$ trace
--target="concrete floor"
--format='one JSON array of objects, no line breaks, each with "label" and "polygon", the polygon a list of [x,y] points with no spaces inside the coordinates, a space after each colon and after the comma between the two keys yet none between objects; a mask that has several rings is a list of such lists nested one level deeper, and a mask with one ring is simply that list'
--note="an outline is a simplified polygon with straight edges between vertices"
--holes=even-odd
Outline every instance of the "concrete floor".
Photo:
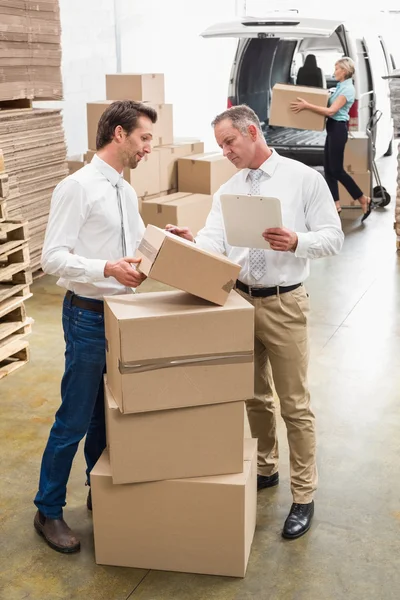
[{"label": "concrete floor", "polygon": [[[247,573],[244,580],[99,566],[94,563],[91,517],[85,508],[86,492],[82,451],[74,463],[69,486],[66,519],[82,538],[82,552],[66,557],[50,550],[33,530],[33,504],[41,456],[59,399],[59,384],[63,366],[63,344],[60,315],[62,291],[47,277],[38,280],[33,287],[34,296],[27,305],[28,313],[36,320],[31,338],[31,363],[0,383],[1,494],[0,505],[0,599],[5,600],[156,600],[169,599],[212,600],[267,600],[398,600],[400,593],[400,481],[398,469],[400,445],[400,260],[396,253],[393,226],[394,199],[387,209],[374,212],[364,227],[345,219],[346,242],[341,256],[314,262],[308,285],[313,307],[311,323],[312,349],[310,384],[318,425],[318,454],[320,481],[313,527],[304,538],[286,543],[279,535],[291,502],[288,481],[288,464],[284,430],[280,427],[282,441],[281,486],[259,493],[257,528]],[[395,199],[395,157],[380,162],[385,185]]]}]

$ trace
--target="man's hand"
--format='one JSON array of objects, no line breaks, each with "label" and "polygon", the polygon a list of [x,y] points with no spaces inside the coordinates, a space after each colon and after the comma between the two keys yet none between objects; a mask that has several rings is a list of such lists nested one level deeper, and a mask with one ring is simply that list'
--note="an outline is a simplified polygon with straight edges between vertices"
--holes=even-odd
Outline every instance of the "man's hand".
[{"label": "man's hand", "polygon": [[174,225],[169,224],[165,226],[165,230],[171,233],[189,241],[194,242],[194,237],[190,230],[186,227],[182,228],[178,228],[178,227]]},{"label": "man's hand", "polygon": [[297,98],[297,101],[290,104],[290,107],[293,112],[298,113],[302,111],[303,110],[308,108],[309,104],[308,102],[301,98]]},{"label": "man's hand", "polygon": [[295,252],[298,242],[298,237],[296,233],[288,229],[284,228],[271,228],[264,231],[262,235],[265,240],[270,244],[272,250],[284,252],[289,251]]},{"label": "man's hand", "polygon": [[135,269],[135,265],[140,263],[142,259],[138,259],[130,257],[125,257],[115,262],[107,261],[104,271],[105,277],[114,277],[118,282],[127,287],[136,288],[146,279],[146,276]]}]

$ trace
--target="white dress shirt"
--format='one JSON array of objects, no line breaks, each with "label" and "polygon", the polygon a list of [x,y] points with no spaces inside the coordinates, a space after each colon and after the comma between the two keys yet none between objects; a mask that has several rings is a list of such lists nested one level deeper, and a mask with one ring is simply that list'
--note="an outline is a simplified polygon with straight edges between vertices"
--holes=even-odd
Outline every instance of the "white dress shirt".
[{"label": "white dress shirt", "polygon": [[[249,169],[243,169],[236,174],[215,193],[212,208],[205,225],[196,238],[196,243],[203,249],[226,255],[230,260],[242,266],[239,278],[244,284],[269,287],[278,286],[288,286],[303,282],[309,274],[309,259],[337,254],[341,249],[344,238],[339,217],[332,196],[324,179],[317,171],[297,161],[283,157],[274,150],[272,154],[260,167],[263,172],[260,182],[260,195],[278,198],[281,202],[283,226],[297,233],[298,243],[295,253],[265,250],[266,264],[266,274],[256,281],[250,274],[249,249],[229,246],[226,239],[220,200],[221,194],[249,194],[250,188]],[[260,222],[260,235],[267,228]]]},{"label": "white dress shirt", "polygon": [[[123,287],[114,277],[105,278],[104,273],[106,262],[119,260],[122,256],[121,216],[119,211],[116,184],[122,177],[115,169],[95,155],[90,163],[60,182],[54,191],[42,254],[42,268],[45,273],[59,276],[58,285],[66,288],[81,296],[100,299],[104,296],[131,292],[130,288]],[[138,211],[138,201],[136,193],[128,182],[124,181],[121,195],[127,255],[133,257],[146,228]]]}]

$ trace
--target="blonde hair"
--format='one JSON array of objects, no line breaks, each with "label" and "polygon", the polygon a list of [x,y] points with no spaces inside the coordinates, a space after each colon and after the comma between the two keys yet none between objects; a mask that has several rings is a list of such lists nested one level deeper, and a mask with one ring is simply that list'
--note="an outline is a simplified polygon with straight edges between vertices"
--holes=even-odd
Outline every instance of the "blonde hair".
[{"label": "blonde hair", "polygon": [[338,65],[344,69],[345,73],[345,78],[348,79],[352,78],[355,72],[355,66],[354,62],[351,58],[347,57],[343,57],[336,62],[335,65]]}]

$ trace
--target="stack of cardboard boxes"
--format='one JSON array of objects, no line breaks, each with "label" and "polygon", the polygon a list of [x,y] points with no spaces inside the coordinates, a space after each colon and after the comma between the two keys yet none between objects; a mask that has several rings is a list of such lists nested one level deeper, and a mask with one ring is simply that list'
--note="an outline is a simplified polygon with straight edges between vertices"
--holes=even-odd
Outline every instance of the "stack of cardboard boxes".
[{"label": "stack of cardboard boxes", "polygon": [[[134,187],[139,199],[139,207],[145,224],[153,224],[163,227],[168,223],[187,226],[195,233],[204,226],[206,218],[211,207],[213,193],[236,172],[236,168],[219,153],[204,154],[204,143],[198,140],[173,138],[173,105],[165,103],[164,78],[163,74],[115,74],[106,76],[106,101],[87,103],[88,149],[84,160],[89,163],[95,151],[97,127],[100,117],[112,101],[129,99],[148,103],[157,111],[159,121],[154,125],[153,150],[134,170],[125,169],[124,177]],[[79,161],[70,161],[70,173],[79,168]]]},{"label": "stack of cardboard boxes", "polygon": [[107,377],[105,385],[107,448],[91,473],[96,562],[101,564],[244,577],[255,528],[256,504],[256,440],[244,439],[244,400],[253,395],[253,342],[254,308],[232,289],[240,268],[223,257],[206,252],[155,227],[148,226],[138,256],[147,258],[142,271],[155,273],[155,278],[185,291],[136,294],[106,298],[105,313],[107,348]]}]

